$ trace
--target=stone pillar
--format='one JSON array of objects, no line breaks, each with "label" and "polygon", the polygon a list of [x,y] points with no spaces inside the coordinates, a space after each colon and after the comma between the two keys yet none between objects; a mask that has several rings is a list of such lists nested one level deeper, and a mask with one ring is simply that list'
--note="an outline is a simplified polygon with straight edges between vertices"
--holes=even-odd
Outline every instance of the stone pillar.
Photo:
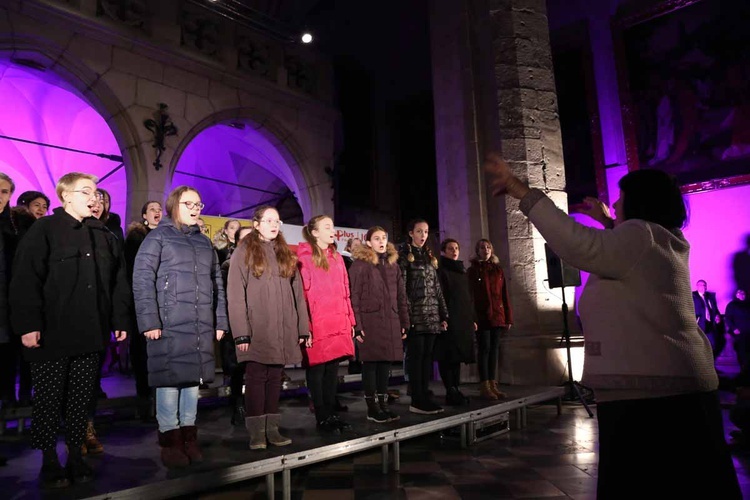
[{"label": "stone pillar", "polygon": [[[479,237],[489,237],[504,267],[509,283],[514,314],[514,326],[502,343],[500,380],[505,383],[526,384],[558,384],[564,379],[564,358],[556,340],[562,330],[560,290],[550,291],[546,283],[546,265],[543,240],[518,209],[518,202],[504,197],[494,198],[487,192],[480,160],[490,150],[500,151],[518,175],[535,187],[545,189],[559,206],[567,206],[561,138],[545,4],[545,0],[478,0],[471,2],[453,2],[449,0],[433,0],[431,14],[437,162],[441,229],[461,242],[465,261],[473,255],[473,244]],[[568,302],[574,312],[572,289],[567,289]],[[577,325],[571,316],[570,326]]]}]

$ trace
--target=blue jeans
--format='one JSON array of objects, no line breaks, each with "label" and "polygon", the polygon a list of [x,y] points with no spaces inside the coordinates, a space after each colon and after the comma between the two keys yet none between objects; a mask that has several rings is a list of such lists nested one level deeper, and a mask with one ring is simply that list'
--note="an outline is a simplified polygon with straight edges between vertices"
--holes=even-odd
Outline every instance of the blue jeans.
[{"label": "blue jeans", "polygon": [[197,406],[199,390],[198,386],[184,388],[170,387],[160,387],[156,388],[156,415],[160,432],[165,432],[187,426],[194,426],[197,414]]}]

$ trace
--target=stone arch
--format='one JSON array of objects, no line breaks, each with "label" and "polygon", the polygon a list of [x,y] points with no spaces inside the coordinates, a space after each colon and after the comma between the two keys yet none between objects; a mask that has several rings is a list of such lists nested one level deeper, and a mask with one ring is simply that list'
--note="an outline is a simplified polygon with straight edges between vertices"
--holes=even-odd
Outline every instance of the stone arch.
[{"label": "stone arch", "polygon": [[292,133],[266,113],[255,108],[247,107],[241,107],[217,112],[205,118],[193,126],[183,138],[172,156],[169,168],[169,180],[173,177],[179,161],[186,148],[195,137],[208,128],[215,125],[236,122],[242,122],[250,125],[274,146],[285,161],[285,165],[280,166],[285,181],[290,189],[294,192],[305,219],[311,217],[315,208],[319,206],[316,193],[309,188],[313,183],[311,174],[306,169],[307,158],[302,149],[294,138]]},{"label": "stone arch", "polygon": [[[68,52],[66,48],[43,37],[30,34],[0,33],[0,57],[22,62],[27,65],[37,65],[40,72],[50,72],[55,75],[74,92],[78,94],[98,113],[103,117],[114,136],[123,159],[129,193],[137,183],[146,161],[142,150],[139,146],[140,139],[133,123],[121,102],[99,74]],[[126,205],[130,205],[128,195]],[[76,35],[71,31],[71,37]]]}]

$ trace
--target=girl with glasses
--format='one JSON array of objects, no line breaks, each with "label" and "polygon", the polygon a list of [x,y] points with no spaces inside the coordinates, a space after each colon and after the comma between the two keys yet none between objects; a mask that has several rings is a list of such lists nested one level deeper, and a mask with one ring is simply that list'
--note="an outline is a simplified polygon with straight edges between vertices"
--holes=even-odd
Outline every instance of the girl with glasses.
[{"label": "girl with glasses", "polygon": [[250,436],[249,449],[265,449],[267,445],[282,446],[290,444],[292,440],[279,433],[280,418],[279,403],[284,365],[301,363],[302,357],[299,345],[309,338],[308,316],[296,258],[280,231],[279,214],[272,206],[262,206],[257,209],[253,218],[253,231],[241,240],[231,257],[228,276],[228,304],[231,329],[237,349],[237,360],[245,364],[245,423]]},{"label": "girl with glasses", "polygon": [[209,239],[205,238],[197,226],[202,206],[199,193],[189,186],[181,186],[171,192],[166,202],[167,216],[145,238],[136,255],[133,274],[133,286],[139,330],[147,339],[149,385],[156,388],[156,415],[158,423],[162,462],[168,467],[181,467],[204,461],[198,444],[196,420],[199,384],[213,382],[215,371],[213,338],[220,340],[228,328],[224,289],[217,256]]}]

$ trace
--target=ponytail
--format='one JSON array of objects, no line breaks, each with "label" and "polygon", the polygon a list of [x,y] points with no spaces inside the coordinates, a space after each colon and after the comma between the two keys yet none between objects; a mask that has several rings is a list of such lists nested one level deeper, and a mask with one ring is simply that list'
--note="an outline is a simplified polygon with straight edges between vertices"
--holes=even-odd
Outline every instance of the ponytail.
[{"label": "ponytail", "polygon": [[[316,229],[319,222],[325,219],[333,219],[326,215],[317,215],[309,220],[309,222],[304,226],[302,231],[304,239],[310,244],[313,254],[313,262],[315,266],[328,272],[329,266],[327,257],[322,249],[318,246],[316,238],[312,235],[312,231]],[[330,245],[328,250],[332,250]]]}]

